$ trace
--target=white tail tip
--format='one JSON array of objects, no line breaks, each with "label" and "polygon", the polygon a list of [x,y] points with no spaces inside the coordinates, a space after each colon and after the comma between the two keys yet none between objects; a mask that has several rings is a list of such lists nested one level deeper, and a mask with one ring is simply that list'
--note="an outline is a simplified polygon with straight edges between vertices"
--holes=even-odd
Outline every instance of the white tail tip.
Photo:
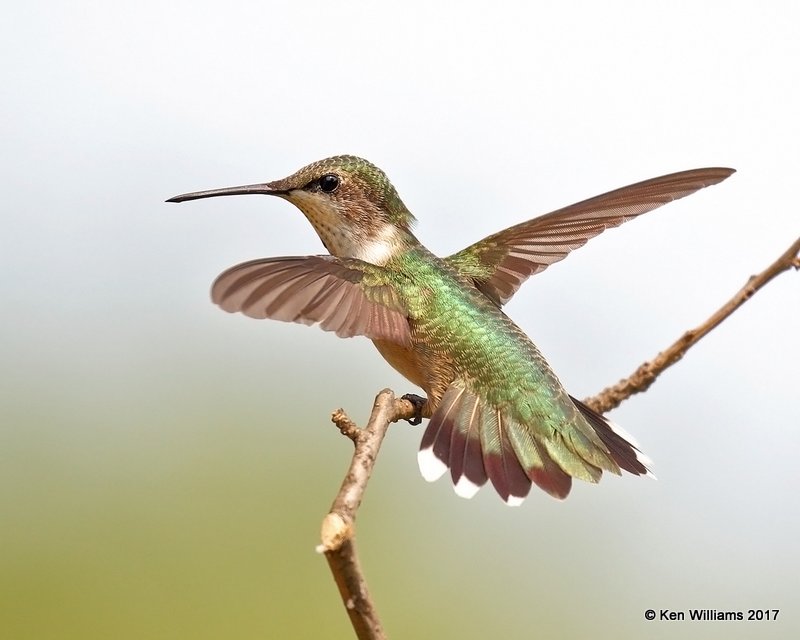
[{"label": "white tail tip", "polygon": [[426,481],[433,482],[437,480],[447,471],[447,467],[444,462],[437,458],[433,452],[432,447],[420,450],[417,455],[418,464],[421,474]]},{"label": "white tail tip", "polygon": [[470,499],[480,490],[480,486],[472,482],[464,475],[462,475],[453,487],[456,494],[461,497],[466,499]]}]

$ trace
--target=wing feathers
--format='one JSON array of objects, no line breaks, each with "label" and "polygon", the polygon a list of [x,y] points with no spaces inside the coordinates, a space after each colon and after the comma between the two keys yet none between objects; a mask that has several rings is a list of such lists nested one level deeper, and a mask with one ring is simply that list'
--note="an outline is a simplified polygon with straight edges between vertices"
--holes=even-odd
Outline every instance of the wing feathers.
[{"label": "wing feathers", "polygon": [[241,312],[250,317],[261,319],[265,318],[308,324],[318,323],[325,330],[332,331],[341,337],[363,335],[373,339],[389,340],[405,346],[410,345],[410,331],[405,311],[399,300],[390,287],[381,280],[382,272],[380,267],[352,259],[340,259],[329,256],[306,256],[262,259],[240,264],[229,269],[218,277],[212,287],[212,300],[228,312]]},{"label": "wing feathers", "polygon": [[450,263],[463,274],[473,278],[478,288],[499,305],[505,304],[527,278],[545,269],[608,228],[614,227],[674,200],[684,197],[704,187],[719,183],[735,171],[725,168],[705,168],[675,173],[631,185],[569,206],[498,232],[447,258]]}]

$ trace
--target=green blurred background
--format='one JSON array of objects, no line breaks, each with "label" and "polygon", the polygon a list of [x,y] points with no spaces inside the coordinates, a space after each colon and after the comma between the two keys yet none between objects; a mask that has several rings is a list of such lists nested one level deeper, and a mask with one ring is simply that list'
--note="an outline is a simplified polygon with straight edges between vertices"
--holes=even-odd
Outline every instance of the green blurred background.
[{"label": "green blurred background", "polygon": [[[490,4],[203,2],[114,4],[31,2],[7,7],[1,28],[3,227],[0,245],[0,637],[10,639],[352,637],[326,562],[314,553],[320,522],[342,479],[352,449],[328,420],[341,405],[362,425],[379,388],[412,391],[362,339],[341,340],[316,329],[227,315],[208,302],[208,285],[228,265],[260,256],[322,252],[303,216],[285,203],[252,197],[169,206],[162,201],[178,192],[281,178],[307,162],[336,153],[359,153],[385,168],[419,221],[418,234],[436,252],[449,253],[493,231],[585,197],[662,173],[706,165],[729,165],[740,171],[727,182],[609,233],[526,285],[507,310],[539,344],[574,395],[586,396],[617,380],[700,321],[797,237],[798,121],[796,3],[672,3],[659,9],[626,3],[573,3],[558,9],[528,3]],[[648,391],[613,413],[653,458],[659,481],[608,477],[598,487],[578,484],[564,504],[535,492],[521,509],[508,509],[488,489],[469,502],[455,497],[445,481],[429,486],[417,474],[415,454],[422,431],[401,423],[391,429],[357,522],[362,560],[387,630],[393,638],[453,637],[786,638],[798,636],[798,544],[798,275],[788,273],[767,287]],[[777,622],[646,622],[647,609],[781,609]]]}]

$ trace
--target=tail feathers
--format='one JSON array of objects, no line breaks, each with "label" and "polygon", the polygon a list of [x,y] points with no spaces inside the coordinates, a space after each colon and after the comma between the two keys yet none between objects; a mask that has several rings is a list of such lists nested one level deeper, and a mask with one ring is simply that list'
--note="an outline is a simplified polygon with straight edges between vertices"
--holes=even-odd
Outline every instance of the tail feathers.
[{"label": "tail feathers", "polygon": [[430,482],[435,481],[449,469],[455,492],[462,497],[471,498],[488,480],[507,504],[514,506],[522,504],[533,483],[555,498],[562,499],[569,495],[573,476],[596,483],[605,469],[619,474],[620,468],[636,475],[651,475],[646,466],[648,462],[635,445],[628,441],[612,423],[573,398],[575,405],[594,431],[587,434],[576,428],[563,437],[541,437],[532,429],[515,421],[504,412],[483,401],[468,389],[464,381],[456,380],[450,385],[428,425],[421,443],[418,460],[423,477]]},{"label": "tail feathers", "polygon": [[519,506],[531,490],[531,480],[523,467],[510,439],[510,432],[515,426],[505,421],[501,413],[497,411],[488,411],[483,424],[479,428],[484,464],[487,474],[498,494],[511,506]]},{"label": "tail feathers", "polygon": [[633,438],[618,426],[580,401],[570,396],[571,400],[593,428],[607,448],[615,463],[622,469],[634,475],[644,475],[654,477],[647,465],[652,465],[652,461],[639,449],[638,444]]},{"label": "tail feathers", "polygon": [[531,430],[521,425],[510,421],[507,431],[521,465],[525,469],[530,480],[543,490],[555,498],[560,499],[566,498],[572,488],[572,477],[562,469],[551,456],[545,444],[537,440],[532,434]]},{"label": "tail feathers", "polygon": [[571,477],[555,463],[542,444],[535,441],[529,434],[529,430],[512,421],[500,411],[482,402],[478,396],[467,389],[463,381],[456,380],[448,389],[428,425],[420,446],[418,461],[423,477],[430,482],[438,479],[449,468],[455,491],[459,496],[471,498],[488,480],[507,504],[514,506],[521,504],[528,494],[533,483],[557,498],[565,498],[571,487]]},{"label": "tail feathers", "polygon": [[435,481],[450,468],[455,491],[460,496],[470,498],[485,484],[488,478],[483,461],[480,437],[480,417],[472,415],[469,410],[476,411],[479,405],[475,396],[471,395],[465,398],[466,387],[458,385],[452,385],[445,394],[438,408],[427,427],[420,446],[418,461],[422,475],[429,482]]}]

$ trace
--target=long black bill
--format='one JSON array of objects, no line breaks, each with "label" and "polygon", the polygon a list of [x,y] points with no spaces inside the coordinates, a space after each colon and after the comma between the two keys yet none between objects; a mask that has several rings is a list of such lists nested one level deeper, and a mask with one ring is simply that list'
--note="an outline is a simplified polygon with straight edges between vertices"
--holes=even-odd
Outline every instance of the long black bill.
[{"label": "long black bill", "polygon": [[286,191],[273,188],[266,184],[252,184],[225,188],[194,192],[178,195],[168,199],[166,202],[181,202],[199,199],[222,196],[256,194],[277,195],[284,195]]}]

